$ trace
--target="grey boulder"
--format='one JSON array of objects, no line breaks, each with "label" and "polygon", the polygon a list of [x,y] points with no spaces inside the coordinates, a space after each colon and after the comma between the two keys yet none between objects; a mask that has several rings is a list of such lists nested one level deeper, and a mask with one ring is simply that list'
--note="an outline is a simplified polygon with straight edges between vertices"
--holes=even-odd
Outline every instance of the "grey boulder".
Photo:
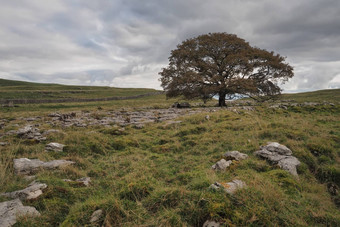
[{"label": "grey boulder", "polygon": [[216,182],[209,187],[212,189],[217,190],[222,189],[229,194],[233,194],[238,190],[246,187],[246,183],[240,180],[233,180],[233,181],[225,183],[222,183]]},{"label": "grey boulder", "polygon": [[10,144],[7,142],[0,142],[0,146],[5,146]]},{"label": "grey boulder", "polygon": [[26,139],[33,139],[37,141],[41,141],[46,140],[46,137],[43,137],[41,134],[39,129],[32,126],[32,125],[28,125],[23,128],[19,129],[16,133],[18,136],[19,137]]},{"label": "grey boulder", "polygon": [[259,156],[269,161],[270,163],[278,165],[281,169],[288,171],[290,173],[295,176],[298,176],[296,167],[300,164],[300,162],[296,157],[292,156],[292,151],[288,148],[285,146],[275,142],[270,142],[272,143],[268,143],[268,145],[260,147],[260,150],[255,152],[255,155]]},{"label": "grey boulder", "polygon": [[201,227],[219,227],[220,225],[220,223],[214,221],[208,220],[203,224],[203,226]]},{"label": "grey boulder", "polygon": [[87,187],[88,186],[89,186],[91,182],[91,178],[89,177],[82,177],[84,178],[77,179],[76,182],[80,182],[82,184]]},{"label": "grey boulder", "polygon": [[91,224],[96,224],[101,218],[103,214],[103,212],[100,208],[99,210],[94,211],[91,216],[90,221]]},{"label": "grey boulder", "polygon": [[229,167],[232,162],[233,161],[228,160],[230,161],[226,161],[225,159],[222,159],[219,161],[211,167],[214,170],[222,170],[222,171]]},{"label": "grey boulder", "polygon": [[7,201],[0,203],[0,227],[9,227],[13,225],[17,222],[17,218],[27,216],[31,217],[35,217],[40,216],[40,214],[34,207],[28,206],[24,206],[20,200],[18,199],[14,199],[16,200]]},{"label": "grey boulder", "polygon": [[249,157],[247,156],[249,155],[240,152],[238,151],[228,151],[230,152],[226,152],[224,155],[224,157],[228,160],[234,160],[238,161],[243,160]]},{"label": "grey boulder", "polygon": [[49,151],[62,152],[64,147],[65,147],[65,145],[58,143],[53,142],[48,144],[47,144],[45,148],[46,151]]},{"label": "grey boulder", "polygon": [[64,167],[76,163],[72,161],[62,160],[55,160],[47,162],[44,162],[38,159],[19,158],[21,159],[14,159],[14,169],[17,174],[26,175],[36,172],[39,168],[46,169],[55,169],[60,167]]},{"label": "grey boulder", "polygon": [[46,184],[45,184],[33,181],[28,187],[22,190],[20,190],[12,192],[2,193],[1,195],[6,197],[14,199],[27,200],[35,199],[36,198],[43,194],[42,190],[48,187],[47,186]]}]

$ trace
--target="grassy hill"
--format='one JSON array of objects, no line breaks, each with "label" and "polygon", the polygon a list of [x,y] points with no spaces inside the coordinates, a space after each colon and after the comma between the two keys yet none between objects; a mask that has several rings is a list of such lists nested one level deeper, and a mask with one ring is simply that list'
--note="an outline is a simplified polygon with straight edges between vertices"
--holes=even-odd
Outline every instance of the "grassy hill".
[{"label": "grassy hill", "polygon": [[339,102],[340,100],[340,89],[328,89],[326,90],[322,90],[310,92],[306,92],[293,94],[284,94],[282,95],[282,99],[289,100],[293,100],[297,102],[324,102],[322,101],[331,102]]},{"label": "grassy hill", "polygon": [[157,91],[153,89],[137,88],[118,88],[99,86],[77,86],[54,84],[33,83],[29,82],[16,81],[10,80],[0,79],[0,99],[56,99],[79,98],[100,98],[111,97],[132,96],[152,92]]},{"label": "grassy hill", "polygon": [[[161,108],[168,108],[175,100],[166,100],[164,94],[132,100],[120,100],[92,103],[37,104],[21,105],[16,108],[0,108],[0,142],[9,142],[7,146],[0,146],[0,192],[9,192],[25,188],[31,182],[14,173],[13,158],[38,158],[44,161],[63,159],[75,161],[75,165],[56,170],[37,171],[35,179],[48,185],[41,196],[34,200],[22,202],[26,205],[33,206],[41,213],[41,217],[20,219],[15,226],[90,226],[90,217],[95,210],[102,209],[103,214],[98,223],[104,226],[202,226],[206,220],[215,220],[226,226],[340,226],[340,197],[339,193],[340,183],[340,106],[337,99],[340,90],[328,90],[310,93],[284,95],[283,99],[293,99],[299,102],[323,101],[334,102],[334,106],[329,104],[317,106],[294,106],[286,108],[269,108],[270,104],[264,103],[253,108],[232,107],[219,110],[212,108],[215,102],[207,103],[206,112],[177,118],[182,123],[170,124],[161,121],[145,124],[142,128],[132,125],[121,127],[114,124],[106,125],[88,125],[84,127],[66,127],[54,122],[48,114],[57,111],[61,113],[75,112],[80,116],[84,116],[101,121],[118,114],[152,111],[155,115],[161,117]],[[301,163],[298,169],[299,177],[294,177],[287,172],[252,154],[269,141],[278,142],[290,148]],[[60,131],[47,136],[47,140],[39,143],[6,133],[21,128],[28,124],[35,124],[43,132],[55,128]],[[225,171],[214,171],[210,167],[222,158],[224,152],[237,150],[248,155],[248,159],[234,163]],[[232,195],[219,191],[210,190],[209,186],[215,182],[228,182],[234,179],[241,179],[248,186]],[[57,142],[67,145],[62,152],[45,152],[45,145],[51,142]],[[82,177],[91,177],[91,183],[88,188],[76,182],[66,182],[62,179],[76,180]],[[31,122],[26,117],[40,117]],[[8,199],[0,196],[0,202]],[[109,89],[96,87],[99,91]],[[42,85],[41,90],[49,90]],[[77,86],[71,86],[73,90],[77,90]],[[192,105],[201,101],[191,101]],[[127,114],[124,120],[130,120]]]}]

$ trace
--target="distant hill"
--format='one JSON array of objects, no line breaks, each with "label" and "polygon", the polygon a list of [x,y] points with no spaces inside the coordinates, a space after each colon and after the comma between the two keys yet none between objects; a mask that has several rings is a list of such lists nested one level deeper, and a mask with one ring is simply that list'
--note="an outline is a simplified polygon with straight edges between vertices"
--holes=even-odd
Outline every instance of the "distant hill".
[{"label": "distant hill", "polygon": [[69,85],[51,84],[37,83],[18,81],[12,80],[0,79],[0,100],[9,99],[72,99],[70,98],[87,99],[103,98],[112,97],[123,97],[139,95],[157,91],[155,89],[139,88],[119,88],[104,86],[83,86]]},{"label": "distant hill", "polygon": [[325,101],[330,102],[339,102],[340,100],[340,89],[326,89],[328,90],[323,90],[308,92],[299,93],[289,94],[284,94],[282,95],[282,99],[295,100],[293,101],[300,102],[321,102]]}]

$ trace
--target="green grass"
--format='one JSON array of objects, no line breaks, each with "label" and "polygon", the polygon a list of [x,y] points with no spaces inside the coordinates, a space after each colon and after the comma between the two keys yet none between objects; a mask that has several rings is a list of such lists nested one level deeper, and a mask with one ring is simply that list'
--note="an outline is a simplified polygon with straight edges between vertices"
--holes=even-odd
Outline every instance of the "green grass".
[{"label": "green grass", "polygon": [[[330,195],[326,185],[331,183],[340,187],[340,105],[311,107],[290,107],[286,110],[280,109],[269,109],[264,103],[253,111],[239,110],[239,114],[227,109],[210,113],[210,119],[206,121],[207,112],[180,118],[181,124],[164,127],[163,122],[146,125],[142,130],[128,126],[122,134],[115,130],[96,126],[85,128],[63,128],[53,127],[63,132],[49,136],[47,141],[40,144],[28,144],[22,140],[13,136],[5,137],[1,139],[11,142],[10,146],[0,148],[0,192],[16,190],[26,187],[29,182],[13,174],[12,159],[21,157],[38,158],[42,160],[67,159],[75,161],[76,165],[59,170],[38,172],[37,179],[48,185],[48,189],[36,200],[24,203],[37,208],[42,215],[36,219],[21,219],[15,226],[89,226],[89,219],[94,210],[101,209],[105,212],[99,223],[105,226],[201,226],[208,219],[216,220],[227,226],[340,226],[340,197]],[[107,111],[123,108],[133,110],[141,110],[145,108],[167,108],[174,100],[166,100],[162,95],[133,100],[87,103],[24,105],[16,108],[1,108],[1,117],[11,120],[9,128],[0,129],[0,133],[19,127],[14,124],[25,125],[21,117],[36,116],[46,117],[49,112],[91,111],[99,116],[104,115]],[[289,147],[301,162],[298,169],[299,179],[285,172],[254,156],[253,152],[269,141],[276,141]],[[211,166],[223,157],[224,152],[235,149],[249,155],[248,159],[234,164],[225,172],[216,172],[211,170]],[[209,186],[216,181],[226,182],[234,179],[240,179],[246,182],[248,187],[231,196],[222,192],[209,190]],[[68,145],[63,153],[46,153],[43,146],[50,142],[58,142]],[[66,178],[75,179],[85,176],[91,177],[92,183],[89,188],[62,181]],[[39,128],[43,130],[51,129],[50,125],[41,120]]]}]

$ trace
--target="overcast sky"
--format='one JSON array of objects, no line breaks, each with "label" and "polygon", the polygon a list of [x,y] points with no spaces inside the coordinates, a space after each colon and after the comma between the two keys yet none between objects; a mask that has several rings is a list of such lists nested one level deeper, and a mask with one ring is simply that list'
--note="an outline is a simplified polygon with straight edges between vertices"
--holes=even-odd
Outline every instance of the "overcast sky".
[{"label": "overcast sky", "polygon": [[106,85],[118,87],[141,87],[160,88],[158,72],[167,65],[170,51],[185,39],[211,32],[223,32],[232,33],[244,39],[254,46],[271,50],[287,57],[287,62],[294,67],[295,77],[283,86],[286,92],[313,90],[331,88],[340,88],[340,0],[180,0],[0,0],[0,78],[39,82],[85,85]]}]

